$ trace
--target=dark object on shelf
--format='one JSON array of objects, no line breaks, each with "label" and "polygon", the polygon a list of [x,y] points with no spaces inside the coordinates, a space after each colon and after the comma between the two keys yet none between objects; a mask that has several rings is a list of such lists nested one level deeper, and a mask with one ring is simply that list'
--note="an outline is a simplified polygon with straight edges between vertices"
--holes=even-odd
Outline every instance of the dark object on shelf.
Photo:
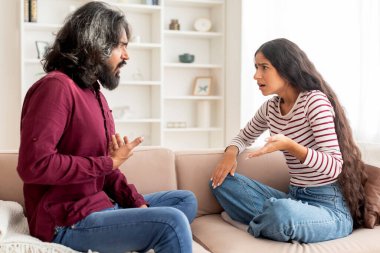
[{"label": "dark object on shelf", "polygon": [[37,22],[37,0],[29,0],[29,21],[32,22]]},{"label": "dark object on shelf", "polygon": [[178,21],[178,19],[172,19],[170,24],[169,25],[169,29],[172,30],[180,30],[180,25]]},{"label": "dark object on shelf", "polygon": [[179,61],[183,63],[190,63],[194,62],[195,56],[192,54],[184,53],[186,54],[179,55]]}]

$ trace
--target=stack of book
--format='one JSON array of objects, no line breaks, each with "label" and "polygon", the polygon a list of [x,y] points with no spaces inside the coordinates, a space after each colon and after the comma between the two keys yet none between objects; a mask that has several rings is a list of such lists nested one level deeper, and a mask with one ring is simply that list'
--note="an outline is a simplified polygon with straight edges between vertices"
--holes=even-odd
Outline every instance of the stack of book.
[{"label": "stack of book", "polygon": [[37,0],[24,0],[24,22],[37,22]]}]

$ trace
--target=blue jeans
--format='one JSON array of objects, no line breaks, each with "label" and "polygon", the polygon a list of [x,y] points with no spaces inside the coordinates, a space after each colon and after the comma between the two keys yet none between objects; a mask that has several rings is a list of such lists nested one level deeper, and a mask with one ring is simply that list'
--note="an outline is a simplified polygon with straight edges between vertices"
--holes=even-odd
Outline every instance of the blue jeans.
[{"label": "blue jeans", "polygon": [[233,220],[249,225],[248,232],[256,237],[263,237],[278,241],[286,242],[291,240],[307,243],[325,241],[347,236],[353,231],[353,221],[349,210],[346,205],[339,187],[337,183],[315,187],[303,187],[289,186],[289,194],[279,191],[257,181],[248,178],[239,174],[235,173],[235,176],[228,175],[222,185],[213,189],[210,181],[210,186],[214,195],[220,204]]},{"label": "blue jeans", "polygon": [[95,212],[70,227],[61,227],[57,229],[57,234],[52,242],[62,244],[78,251],[87,252],[89,249],[103,253],[109,252],[113,253],[133,251],[145,252],[152,248],[157,253],[192,253],[192,235],[189,223],[195,218],[197,207],[197,201],[193,193],[189,191],[178,190],[176,191],[167,191],[154,193],[143,196],[150,205],[150,208],[121,208],[117,205],[113,208],[106,209],[99,212]]}]

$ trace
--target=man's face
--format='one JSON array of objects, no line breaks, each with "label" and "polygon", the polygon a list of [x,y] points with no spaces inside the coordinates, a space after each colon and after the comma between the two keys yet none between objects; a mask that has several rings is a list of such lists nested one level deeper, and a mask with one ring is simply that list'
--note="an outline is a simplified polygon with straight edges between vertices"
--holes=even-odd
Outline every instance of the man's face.
[{"label": "man's face", "polygon": [[126,63],[129,58],[127,50],[128,40],[126,32],[123,28],[121,36],[119,43],[116,47],[112,49],[111,54],[106,63],[102,66],[103,70],[99,78],[103,86],[108,89],[111,90],[115,89],[118,86],[120,78],[120,70]]}]

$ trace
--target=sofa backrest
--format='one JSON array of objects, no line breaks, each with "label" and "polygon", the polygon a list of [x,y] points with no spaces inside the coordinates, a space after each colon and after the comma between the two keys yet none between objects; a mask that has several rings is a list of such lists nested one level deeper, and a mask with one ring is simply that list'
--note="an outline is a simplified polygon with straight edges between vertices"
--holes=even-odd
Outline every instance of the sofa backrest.
[{"label": "sofa backrest", "polygon": [[15,201],[23,205],[24,201],[23,194],[23,183],[16,170],[18,161],[18,152],[2,152],[0,155],[0,200]]},{"label": "sofa backrest", "polygon": [[175,167],[174,152],[168,149],[160,147],[146,147],[142,146],[137,148],[134,153],[119,169],[126,175],[129,184],[134,184],[139,192],[143,194],[151,193],[156,191],[173,190],[177,189],[177,181]]},{"label": "sofa backrest", "polygon": [[[209,182],[212,172],[222,157],[224,150],[205,150],[201,151],[176,151],[176,166],[178,182],[178,188],[183,189],[190,190],[194,192],[198,200],[198,216],[209,214],[221,213],[222,209],[212,194],[209,188]],[[288,189],[289,179],[289,175],[283,154],[280,152],[276,152],[251,159],[245,160],[247,154],[247,150],[238,157],[238,163],[237,172],[264,183],[275,188],[286,192]]]},{"label": "sofa backrest", "polygon": [[[127,177],[129,184],[134,184],[139,192],[143,194],[159,191],[168,190],[173,190],[177,189],[177,183],[174,159],[174,154],[171,150],[159,147],[137,147],[133,155],[119,168]],[[17,152],[2,152],[0,155],[0,200],[15,201],[23,205],[24,204],[23,191],[23,183],[17,172],[18,154]]]}]

